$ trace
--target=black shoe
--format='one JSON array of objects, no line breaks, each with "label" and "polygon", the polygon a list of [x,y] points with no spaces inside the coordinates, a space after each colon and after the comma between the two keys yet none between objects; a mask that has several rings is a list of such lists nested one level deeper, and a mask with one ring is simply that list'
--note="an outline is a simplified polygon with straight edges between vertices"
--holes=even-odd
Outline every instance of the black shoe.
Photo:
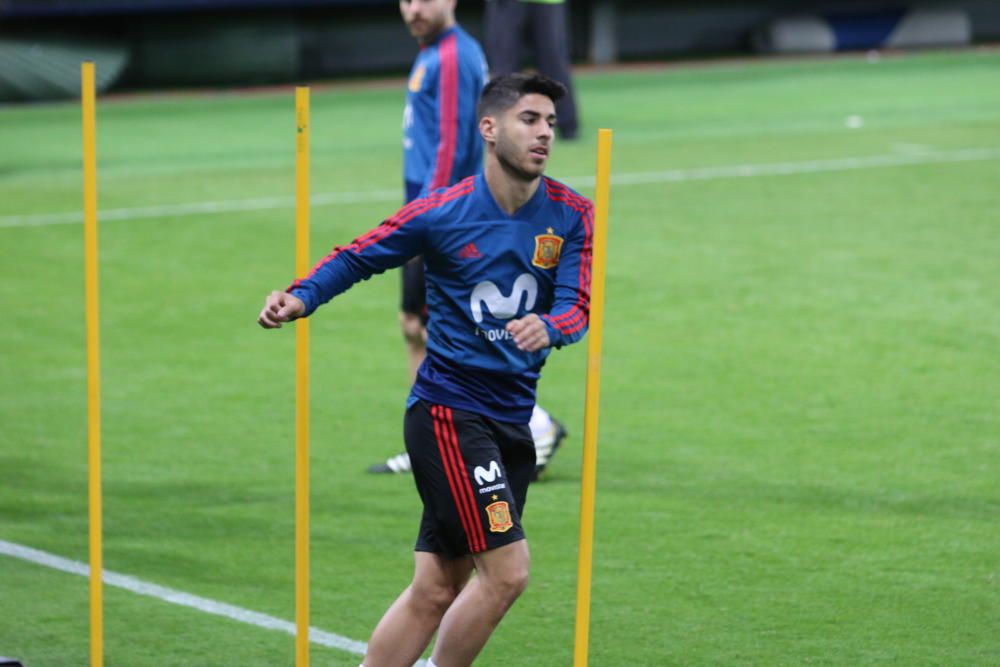
[{"label": "black shoe", "polygon": [[409,455],[405,451],[388,459],[384,462],[371,465],[366,471],[370,473],[381,474],[404,474],[412,471]]},{"label": "black shoe", "polygon": [[[531,478],[532,482],[537,481],[543,474],[554,457],[563,440],[567,437],[568,433],[562,423],[556,419],[552,419],[554,430],[553,440],[547,456],[540,458],[536,465]],[[536,443],[536,452],[539,447]]]}]

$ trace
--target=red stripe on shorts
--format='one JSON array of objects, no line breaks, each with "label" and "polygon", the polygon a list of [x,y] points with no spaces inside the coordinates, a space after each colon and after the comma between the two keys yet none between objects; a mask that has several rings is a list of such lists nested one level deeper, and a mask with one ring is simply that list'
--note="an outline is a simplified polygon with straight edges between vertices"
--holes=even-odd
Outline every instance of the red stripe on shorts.
[{"label": "red stripe on shorts", "polygon": [[454,453],[459,464],[460,474],[458,480],[459,487],[463,487],[475,517],[473,523],[476,541],[480,544],[478,549],[472,549],[473,553],[487,550],[486,542],[481,521],[478,516],[474,493],[468,471],[458,445],[458,440],[454,424],[452,408],[444,407],[443,409],[448,430],[450,434],[454,449]]},{"label": "red stripe on shorts", "polygon": [[475,534],[474,527],[477,523],[474,508],[471,514],[466,498],[462,493],[461,487],[458,483],[458,473],[453,456],[449,438],[450,434],[444,419],[442,407],[436,405],[431,407],[436,440],[446,476],[471,552],[476,552],[478,544],[474,538]]}]

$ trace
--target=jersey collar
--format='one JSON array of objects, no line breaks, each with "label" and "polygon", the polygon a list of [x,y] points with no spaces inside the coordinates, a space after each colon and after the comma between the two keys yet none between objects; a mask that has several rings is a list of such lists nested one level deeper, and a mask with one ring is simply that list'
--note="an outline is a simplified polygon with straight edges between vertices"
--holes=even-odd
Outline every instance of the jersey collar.
[{"label": "jersey collar", "polygon": [[532,197],[512,215],[503,210],[497,202],[489,188],[484,172],[480,172],[477,176],[477,189],[481,191],[483,199],[492,210],[493,214],[499,219],[528,220],[536,213],[546,199],[548,188],[547,183],[548,179],[543,175],[540,179],[539,185]]}]

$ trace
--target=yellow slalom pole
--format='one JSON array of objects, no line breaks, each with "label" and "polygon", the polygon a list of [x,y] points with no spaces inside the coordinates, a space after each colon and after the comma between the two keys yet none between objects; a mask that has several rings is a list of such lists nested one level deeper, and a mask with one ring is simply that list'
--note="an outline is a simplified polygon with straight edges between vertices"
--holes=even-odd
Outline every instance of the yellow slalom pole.
[{"label": "yellow slalom pole", "polygon": [[[309,318],[296,319],[296,559],[296,667],[309,667],[309,513]],[[309,87],[296,87],[296,236],[295,275],[306,276],[309,267]]]},{"label": "yellow slalom pole", "polygon": [[85,311],[86,329],[88,442],[89,547],[90,591],[91,667],[103,666],[103,640],[102,535],[100,371],[97,201],[96,148],[95,75],[94,62],[84,62],[81,66],[81,83],[83,162]]},{"label": "yellow slalom pole", "polygon": [[588,663],[593,541],[596,486],[596,472],[601,353],[603,330],[607,224],[609,206],[612,130],[600,129],[598,135],[598,146],[591,289],[587,377],[585,397],[585,417],[581,496],[574,662],[574,667],[585,667]]}]

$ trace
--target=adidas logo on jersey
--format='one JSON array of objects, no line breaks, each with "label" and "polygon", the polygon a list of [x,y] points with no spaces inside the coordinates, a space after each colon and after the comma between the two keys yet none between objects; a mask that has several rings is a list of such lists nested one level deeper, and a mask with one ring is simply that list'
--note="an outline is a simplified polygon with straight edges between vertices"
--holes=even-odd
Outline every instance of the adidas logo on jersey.
[{"label": "adidas logo on jersey", "polygon": [[474,243],[471,242],[467,244],[459,251],[458,256],[463,259],[473,259],[480,258],[481,255]]}]

